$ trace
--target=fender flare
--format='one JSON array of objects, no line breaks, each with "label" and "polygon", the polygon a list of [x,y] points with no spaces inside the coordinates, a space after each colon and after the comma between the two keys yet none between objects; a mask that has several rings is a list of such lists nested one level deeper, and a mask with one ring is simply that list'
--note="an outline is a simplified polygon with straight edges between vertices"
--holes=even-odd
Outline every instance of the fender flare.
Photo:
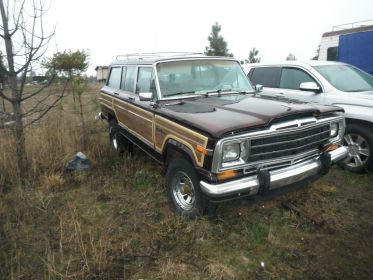
[{"label": "fender flare", "polygon": [[198,166],[196,162],[196,160],[194,154],[190,149],[190,148],[183,144],[173,139],[169,139],[166,144],[163,153],[165,162],[168,164],[170,159],[169,160],[169,155],[168,153],[169,149],[172,149],[179,153],[183,155],[192,163],[194,167],[197,167]]}]

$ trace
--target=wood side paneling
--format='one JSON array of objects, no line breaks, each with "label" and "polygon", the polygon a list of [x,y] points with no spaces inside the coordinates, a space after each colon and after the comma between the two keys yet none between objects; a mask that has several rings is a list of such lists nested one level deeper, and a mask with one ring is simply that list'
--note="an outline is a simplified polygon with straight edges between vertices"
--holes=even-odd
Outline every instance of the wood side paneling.
[{"label": "wood side paneling", "polygon": [[208,139],[207,137],[161,116],[155,115],[151,112],[133,105],[129,102],[101,94],[100,103],[113,109],[119,124],[145,143],[158,151],[157,152],[162,153],[167,142],[172,139],[181,143],[188,147],[192,153],[198,166],[202,167],[203,165],[205,155],[202,153],[195,150],[196,145],[206,148]]},{"label": "wood side paneling", "polygon": [[128,127],[133,131],[140,135],[150,143],[154,148],[153,143],[154,143],[153,138],[153,113],[147,111],[137,107],[130,104],[128,104]]},{"label": "wood side paneling", "polygon": [[197,145],[206,148],[208,139],[207,137],[203,135],[167,119],[156,115],[155,118],[155,147],[158,152],[162,153],[165,146],[168,140],[173,139],[183,144],[189,148],[193,154],[195,158],[197,164],[202,167],[203,165],[205,155],[199,152],[196,152],[195,148]]}]

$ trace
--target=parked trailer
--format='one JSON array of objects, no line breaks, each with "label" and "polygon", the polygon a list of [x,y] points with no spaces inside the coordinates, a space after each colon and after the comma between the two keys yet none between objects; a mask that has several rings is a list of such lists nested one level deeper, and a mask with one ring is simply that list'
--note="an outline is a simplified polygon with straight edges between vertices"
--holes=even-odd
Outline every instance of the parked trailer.
[{"label": "parked trailer", "polygon": [[363,22],[353,23],[346,25],[342,25],[333,27],[333,31],[324,33],[321,40],[318,60],[338,61],[348,63],[357,67],[373,75],[373,21]]}]

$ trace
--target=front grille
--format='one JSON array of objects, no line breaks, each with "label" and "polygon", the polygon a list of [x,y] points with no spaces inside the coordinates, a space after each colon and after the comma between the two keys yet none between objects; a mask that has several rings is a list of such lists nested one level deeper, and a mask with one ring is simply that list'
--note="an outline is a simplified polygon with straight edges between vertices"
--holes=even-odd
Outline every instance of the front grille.
[{"label": "front grille", "polygon": [[269,160],[290,156],[295,156],[299,154],[318,149],[323,145],[327,143],[330,135],[330,128],[328,124],[324,125],[305,129],[301,131],[287,133],[278,135],[266,136],[256,139],[251,139],[251,151],[248,163],[253,162]]}]

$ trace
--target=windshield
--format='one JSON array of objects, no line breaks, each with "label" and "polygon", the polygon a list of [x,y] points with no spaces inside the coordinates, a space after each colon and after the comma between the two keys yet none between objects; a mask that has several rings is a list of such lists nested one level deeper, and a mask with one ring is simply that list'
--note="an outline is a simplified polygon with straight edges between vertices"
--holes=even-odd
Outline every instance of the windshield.
[{"label": "windshield", "polygon": [[322,66],[315,66],[314,68],[326,79],[335,87],[339,90],[346,92],[356,92],[372,90],[373,88],[373,76],[370,75],[356,68],[349,65],[326,65]]},{"label": "windshield", "polygon": [[252,92],[254,91],[251,85],[240,66],[236,61],[224,60],[207,59],[205,60],[192,60],[165,62],[157,64],[157,72],[160,88],[162,98],[182,96],[180,95],[191,96],[201,94],[206,94],[228,92]]}]

